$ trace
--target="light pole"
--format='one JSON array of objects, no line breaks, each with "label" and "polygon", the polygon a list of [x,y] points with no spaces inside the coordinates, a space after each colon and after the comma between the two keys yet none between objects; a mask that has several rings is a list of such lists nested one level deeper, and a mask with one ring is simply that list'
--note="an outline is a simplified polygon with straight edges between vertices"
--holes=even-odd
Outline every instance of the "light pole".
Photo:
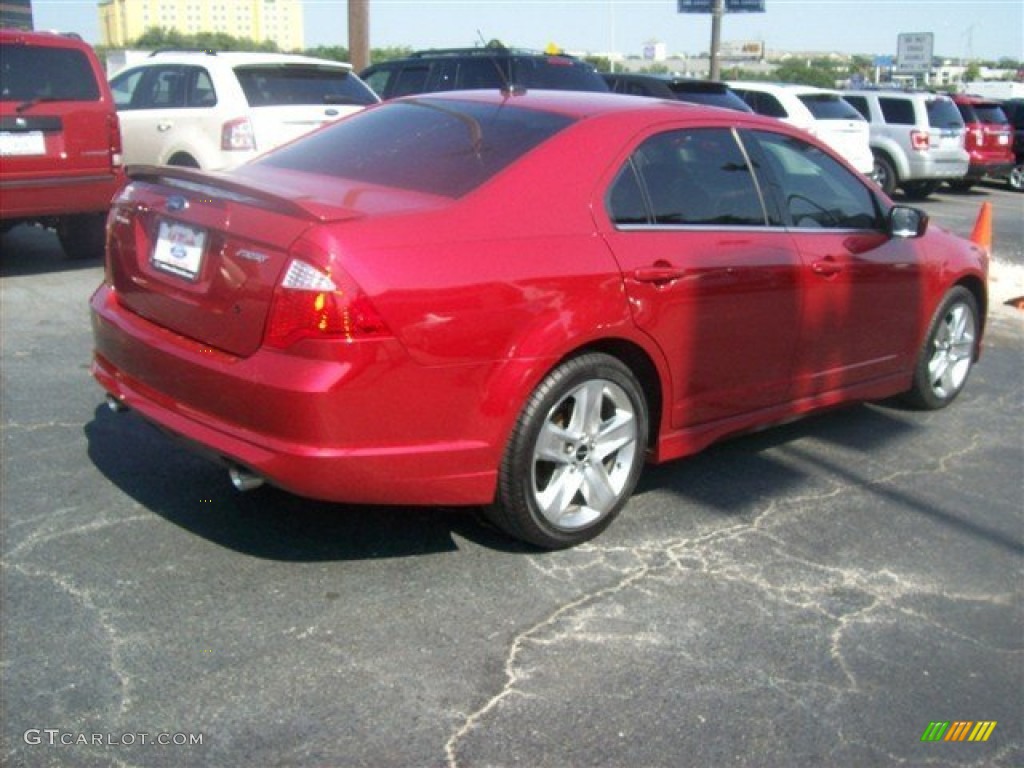
[{"label": "light pole", "polygon": [[710,66],[709,79],[716,81],[721,79],[720,51],[722,18],[724,11],[724,0],[713,0],[712,9],[711,41],[710,46]]},{"label": "light pole", "polygon": [[348,0],[348,36],[350,61],[353,67],[354,71],[358,72],[366,68],[370,63],[369,30],[369,0]]}]

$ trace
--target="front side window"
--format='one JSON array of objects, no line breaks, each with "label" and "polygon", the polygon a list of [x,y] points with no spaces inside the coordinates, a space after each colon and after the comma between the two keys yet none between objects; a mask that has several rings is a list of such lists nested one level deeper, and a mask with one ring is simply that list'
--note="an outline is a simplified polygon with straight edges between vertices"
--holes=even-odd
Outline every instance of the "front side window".
[{"label": "front side window", "polygon": [[336,123],[266,156],[255,164],[353,180],[456,198],[473,190],[533,148],[573,123],[572,117],[500,104],[486,104],[443,99],[417,99],[386,104]]},{"label": "front side window", "polygon": [[731,130],[723,128],[666,131],[647,139],[634,152],[612,186],[608,199],[609,215],[616,224],[652,223],[658,225],[765,226],[765,211],[747,159]]},{"label": "front side window", "polygon": [[841,164],[821,149],[795,137],[763,131],[755,131],[752,135],[761,148],[768,166],[777,183],[777,188],[783,204],[783,209],[792,226],[804,229],[878,229],[882,227],[881,214],[874,196],[864,183]]}]

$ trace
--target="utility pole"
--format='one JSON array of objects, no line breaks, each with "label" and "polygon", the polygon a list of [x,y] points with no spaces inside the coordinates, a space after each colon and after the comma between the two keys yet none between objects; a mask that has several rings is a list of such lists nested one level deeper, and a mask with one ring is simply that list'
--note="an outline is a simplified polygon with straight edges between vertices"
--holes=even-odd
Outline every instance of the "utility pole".
[{"label": "utility pole", "polygon": [[348,0],[348,37],[350,61],[356,73],[370,65],[369,29],[369,0]]},{"label": "utility pole", "polygon": [[712,9],[712,18],[710,52],[710,67],[709,80],[717,81],[721,79],[721,64],[720,60],[721,32],[722,19],[724,12],[724,0],[713,0]]}]

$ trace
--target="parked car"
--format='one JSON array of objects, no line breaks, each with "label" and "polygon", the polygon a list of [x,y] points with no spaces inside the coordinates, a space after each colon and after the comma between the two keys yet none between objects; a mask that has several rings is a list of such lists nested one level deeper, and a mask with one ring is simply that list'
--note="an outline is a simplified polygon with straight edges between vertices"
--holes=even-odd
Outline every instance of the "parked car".
[{"label": "parked car", "polygon": [[477,48],[437,49],[416,52],[406,58],[386,61],[367,67],[359,74],[373,90],[385,99],[427,92],[474,89],[539,89],[597,91],[608,91],[604,81],[593,66],[572,56],[489,45]]},{"label": "parked car", "polygon": [[738,81],[727,83],[756,113],[777,118],[819,137],[833,148],[855,168],[865,174],[872,174],[875,168],[869,141],[869,128],[863,117],[845,101],[838,92],[804,85]]},{"label": "parked car", "polygon": [[351,64],[309,57],[274,53],[156,50],[149,58],[116,74],[110,83],[121,121],[127,164],[167,164],[214,170],[230,169],[307,132],[380,100],[351,70]]},{"label": "parked car", "polygon": [[693,453],[720,438],[841,403],[903,394],[918,407],[943,408],[960,394],[979,352],[986,310],[987,250],[928,224],[926,213],[892,202],[815,138],[779,121],[750,114],[606,94],[478,91],[420,96],[386,102],[323,129],[225,175],[171,167],[134,168],[112,212],[105,280],[91,299],[95,349],[93,371],[115,410],[128,407],[227,463],[235,486],[248,489],[265,481],[307,497],[355,503],[481,505],[507,533],[542,547],[569,547],[599,534],[627,502],[645,461],[661,462]]},{"label": "parked car", "polygon": [[951,187],[959,191],[967,191],[983,177],[1006,177],[1014,168],[1013,129],[1000,103],[994,100],[965,94],[956,94],[952,98],[965,122],[965,147],[969,154],[969,168],[964,178],[950,183]]},{"label": "parked car", "polygon": [[5,29],[0,30],[0,223],[3,232],[22,222],[55,228],[65,254],[72,258],[98,257],[103,254],[105,220],[111,200],[124,181],[119,126],[111,95],[94,50],[75,35]]},{"label": "parked car", "polygon": [[616,93],[653,97],[721,107],[743,112],[754,111],[723,82],[682,77],[671,75],[619,73],[601,73],[611,90]]},{"label": "parked car", "polygon": [[910,200],[925,199],[944,182],[956,183],[966,175],[970,159],[964,147],[964,122],[952,100],[946,95],[915,91],[859,90],[843,92],[845,100],[860,112],[869,122],[871,146],[875,164],[874,178],[890,196],[898,187]]},{"label": "parked car", "polygon": [[1007,182],[1011,189],[1020,192],[1024,192],[1024,99],[1008,99],[1001,104],[1014,130],[1013,148],[1014,152],[1014,166],[1007,175]]}]

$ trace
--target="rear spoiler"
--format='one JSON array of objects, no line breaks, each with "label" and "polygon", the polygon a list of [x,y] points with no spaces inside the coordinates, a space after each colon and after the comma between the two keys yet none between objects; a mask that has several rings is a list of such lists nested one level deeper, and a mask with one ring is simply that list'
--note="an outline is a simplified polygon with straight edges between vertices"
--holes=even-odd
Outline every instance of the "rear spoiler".
[{"label": "rear spoiler", "polygon": [[128,165],[125,174],[132,181],[161,184],[191,191],[199,194],[220,197],[278,213],[312,221],[321,221],[326,218],[301,205],[295,199],[253,185],[240,182],[225,174],[178,166]]}]

